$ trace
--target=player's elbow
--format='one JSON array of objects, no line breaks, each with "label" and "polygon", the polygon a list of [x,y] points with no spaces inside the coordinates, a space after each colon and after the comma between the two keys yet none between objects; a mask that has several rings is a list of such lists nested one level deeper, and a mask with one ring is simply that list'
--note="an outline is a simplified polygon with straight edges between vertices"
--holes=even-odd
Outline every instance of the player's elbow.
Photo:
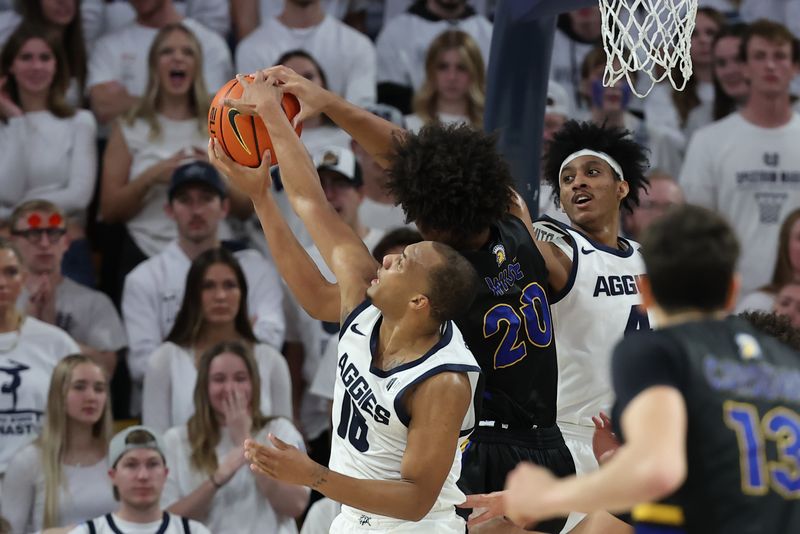
[{"label": "player's elbow", "polygon": [[639,486],[643,500],[655,500],[672,494],[682,485],[686,477],[686,462],[679,458],[672,459],[666,458],[653,458],[642,462],[635,468],[639,475]]},{"label": "player's elbow", "polygon": [[434,505],[439,494],[435,495],[418,495],[416,498],[408,500],[406,509],[402,513],[403,517],[399,518],[404,520],[415,522],[422,520],[430,512]]}]

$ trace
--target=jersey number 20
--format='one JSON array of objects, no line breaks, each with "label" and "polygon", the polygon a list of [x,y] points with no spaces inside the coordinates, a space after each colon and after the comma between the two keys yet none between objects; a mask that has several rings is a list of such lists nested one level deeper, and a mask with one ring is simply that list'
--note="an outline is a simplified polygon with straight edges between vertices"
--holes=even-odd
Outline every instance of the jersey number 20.
[{"label": "jersey number 20", "polygon": [[[777,493],[787,498],[800,498],[800,474],[797,469],[800,459],[800,416],[793,411],[783,407],[773,408],[760,419],[756,407],[750,404],[731,401],[726,401],[723,407],[724,417],[726,425],[735,431],[740,448],[741,481],[742,491],[749,495],[765,495],[771,486]],[[765,451],[765,437],[776,442],[777,448],[777,460],[767,462]]]},{"label": "jersey number 20", "polygon": [[366,421],[357,408],[355,407],[349,392],[345,391],[343,399],[340,421],[337,428],[337,433],[340,438],[344,439],[348,439],[352,446],[360,452],[366,452],[369,448],[369,444],[367,440],[367,433],[368,429]]},{"label": "jersey number 20", "polygon": [[[552,341],[553,331],[549,307],[546,295],[542,287],[536,283],[531,283],[525,287],[520,296],[520,307],[517,309],[506,303],[497,304],[484,315],[483,335],[485,339],[500,334],[500,342],[494,354],[494,369],[512,366],[526,357],[527,353],[526,344],[520,332],[524,327],[524,335],[533,346],[544,347],[549,346]],[[505,331],[500,331],[503,323],[507,324]]]}]

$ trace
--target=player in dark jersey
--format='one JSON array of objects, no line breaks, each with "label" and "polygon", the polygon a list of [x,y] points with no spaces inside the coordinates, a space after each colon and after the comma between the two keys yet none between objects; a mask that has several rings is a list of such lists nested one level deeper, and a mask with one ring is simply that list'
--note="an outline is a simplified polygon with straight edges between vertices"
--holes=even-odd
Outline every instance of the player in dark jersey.
[{"label": "player in dark jersey", "polygon": [[[266,73],[283,83],[285,89],[299,97],[303,109],[298,119],[321,110],[347,132],[388,170],[390,189],[405,210],[408,221],[414,221],[425,239],[448,243],[469,259],[483,280],[475,303],[456,322],[486,376],[480,427],[473,434],[463,456],[460,486],[466,493],[486,493],[502,489],[507,473],[523,458],[546,466],[561,477],[574,473],[574,464],[555,421],[557,378],[556,350],[546,291],[548,275],[544,256],[557,253],[546,243],[540,252],[533,240],[529,217],[519,198],[512,190],[513,181],[507,163],[497,154],[494,137],[465,127],[426,126],[419,134],[410,135],[395,126],[315,86],[286,67],[272,67]],[[560,532],[565,519],[535,526],[538,531]]]},{"label": "player in dark jersey", "polygon": [[683,532],[690,534],[800,533],[800,476],[796,468],[800,459],[800,360],[795,350],[760,332],[740,317],[724,317],[735,302],[739,283],[734,271],[740,248],[731,228],[720,216],[702,208],[687,206],[674,209],[650,227],[641,241],[648,277],[640,282],[644,304],[656,315],[660,330],[628,336],[616,348],[613,361],[613,378],[617,398],[612,419],[624,443],[599,471],[586,476],[556,480],[546,471],[531,465],[520,465],[508,478],[505,512],[515,520],[527,521],[560,514],[570,510],[632,510],[633,519],[640,531]]}]

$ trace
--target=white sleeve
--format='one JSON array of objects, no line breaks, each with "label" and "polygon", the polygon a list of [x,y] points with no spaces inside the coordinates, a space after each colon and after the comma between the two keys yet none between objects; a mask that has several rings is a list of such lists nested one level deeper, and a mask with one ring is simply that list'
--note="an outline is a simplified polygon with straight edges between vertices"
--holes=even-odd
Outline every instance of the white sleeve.
[{"label": "white sleeve", "polygon": [[128,337],[128,348],[127,361],[131,378],[135,382],[142,382],[147,366],[147,359],[162,342],[160,334],[161,328],[158,321],[157,287],[143,278],[147,273],[136,269],[125,277],[122,299],[122,310],[123,320]]},{"label": "white sleeve", "polygon": [[148,359],[144,380],[142,404],[142,416],[143,424],[163,433],[173,426],[171,419],[171,378],[169,362],[170,354],[169,345],[163,343]]},{"label": "white sleeve", "polygon": [[79,110],[76,115],[73,125],[72,138],[73,147],[68,164],[68,180],[65,187],[49,187],[35,188],[26,192],[23,201],[37,199],[49,201],[58,206],[68,214],[83,212],[88,206],[93,196],[97,174],[97,149],[96,140],[97,126],[93,115],[89,111]]},{"label": "white sleeve", "polygon": [[189,520],[189,530],[191,534],[211,534],[210,530],[200,522],[193,520]]},{"label": "white sleeve", "polygon": [[260,258],[259,264],[250,266],[248,280],[248,311],[250,315],[256,317],[253,327],[254,333],[259,340],[279,350],[283,347],[285,328],[285,322],[282,303],[283,299],[282,284],[276,269],[267,259]]},{"label": "white sleeve", "polygon": [[15,206],[19,204],[25,192],[27,180],[21,164],[23,154],[20,140],[23,139],[21,131],[24,125],[23,118],[13,118],[4,123],[0,122],[0,174],[3,178],[3,184],[0,188],[0,220],[9,217]]},{"label": "white sleeve", "polygon": [[32,444],[25,447],[16,453],[8,464],[3,483],[5,489],[2,493],[2,503],[1,507],[3,515],[8,521],[13,534],[27,532],[26,527],[32,527],[34,523],[33,516],[34,512],[36,489],[36,479],[42,470],[38,460],[39,448]]},{"label": "white sleeve", "polygon": [[262,40],[260,31],[257,29],[239,43],[235,51],[235,57],[236,71],[240,73],[251,73],[270,66],[264,64],[265,51],[270,47],[269,43]]},{"label": "white sleeve", "polygon": [[180,435],[183,427],[174,427],[163,434],[163,438],[165,449],[163,452],[169,470],[160,499],[161,507],[165,509],[183,497],[178,480],[179,472],[185,468],[181,463],[181,457],[187,452],[182,450],[184,446]]},{"label": "white sleeve", "polygon": [[404,47],[411,42],[408,36],[402,35],[402,26],[395,21],[387,24],[377,38],[376,42],[377,64],[377,83],[389,82],[403,86],[412,87],[413,83],[409,72],[412,67]]},{"label": "white sleeve", "polygon": [[90,531],[86,523],[86,522],[83,523],[77,526],[68,532],[67,534],[90,534]]},{"label": "white sleeve", "polygon": [[127,338],[123,324],[116,309],[108,296],[98,291],[93,297],[91,310],[92,326],[86,340],[81,340],[91,347],[104,351],[117,351],[127,346]]},{"label": "white sleeve", "polygon": [[335,382],[339,335],[333,335],[328,341],[324,350],[323,355],[310,387],[309,391],[313,394],[332,401]]},{"label": "white sleeve", "polygon": [[[94,42],[102,35],[104,28],[104,21],[105,5],[102,0],[82,0],[80,7],[82,27],[85,41],[89,45]],[[91,49],[88,45],[86,49]]]},{"label": "white sleeve", "polygon": [[374,103],[376,99],[376,77],[377,61],[375,48],[370,40],[359,35],[359,39],[353,42],[359,46],[351,48],[348,54],[348,60],[350,64],[349,73],[343,97],[349,101],[359,106],[363,106]]},{"label": "white sleeve", "polygon": [[200,22],[224,38],[230,32],[230,9],[229,2],[216,0],[189,0],[186,15]]},{"label": "white sleeve", "polygon": [[232,79],[234,74],[233,67],[233,63],[229,47],[219,34],[206,29],[202,34],[202,46],[204,78],[207,90],[210,95],[214,95],[223,85]]},{"label": "white sleeve", "polygon": [[717,193],[714,181],[713,162],[715,151],[706,144],[707,131],[700,130],[691,138],[680,174],[679,184],[683,188],[685,196],[687,202],[714,210],[718,208],[717,203]]},{"label": "white sleeve", "polygon": [[292,418],[292,402],[291,381],[288,364],[282,354],[271,347],[265,346],[266,352],[261,373],[261,380],[265,383],[267,392],[271,402],[271,413],[264,414],[268,416],[280,416],[288,418]]},{"label": "white sleeve", "polygon": [[92,47],[89,56],[86,89],[90,89],[96,85],[112,81],[121,81],[121,74],[120,70],[122,64],[114,52],[113,39],[114,35],[108,35],[97,40]]}]

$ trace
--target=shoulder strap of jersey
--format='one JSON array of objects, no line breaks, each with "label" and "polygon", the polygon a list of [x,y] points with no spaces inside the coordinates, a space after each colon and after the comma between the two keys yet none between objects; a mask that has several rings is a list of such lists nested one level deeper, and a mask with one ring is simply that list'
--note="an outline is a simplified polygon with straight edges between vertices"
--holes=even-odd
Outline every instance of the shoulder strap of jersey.
[{"label": "shoulder strap of jersey", "polygon": [[547,217],[543,217],[533,222],[533,227],[535,234],[536,240],[540,241],[553,243],[565,254],[571,258],[573,251],[573,244],[574,240],[571,237],[569,232],[556,221]]}]

